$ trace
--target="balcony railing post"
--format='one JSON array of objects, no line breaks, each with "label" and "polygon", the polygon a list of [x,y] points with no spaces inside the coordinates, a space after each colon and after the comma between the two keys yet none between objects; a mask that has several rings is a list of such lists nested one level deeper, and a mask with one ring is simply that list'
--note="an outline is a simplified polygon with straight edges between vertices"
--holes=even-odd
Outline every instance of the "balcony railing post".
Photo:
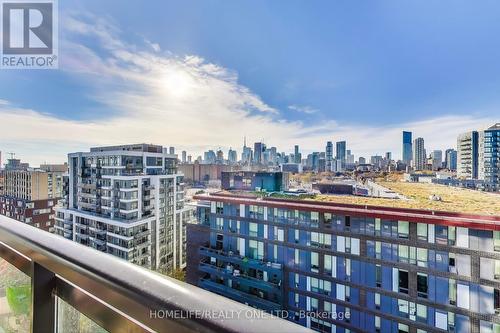
[{"label": "balcony railing post", "polygon": [[56,277],[54,273],[33,261],[32,266],[32,333],[44,332],[49,333],[56,333],[55,320],[56,315],[55,296]]}]

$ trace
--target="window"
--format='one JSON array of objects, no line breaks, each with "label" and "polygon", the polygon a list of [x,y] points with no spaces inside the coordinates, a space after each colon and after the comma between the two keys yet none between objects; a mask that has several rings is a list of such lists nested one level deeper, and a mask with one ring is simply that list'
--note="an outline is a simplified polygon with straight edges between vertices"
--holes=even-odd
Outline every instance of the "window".
[{"label": "window", "polygon": [[345,237],[345,252],[347,253],[351,253],[351,238],[349,237]]},{"label": "window", "polygon": [[261,206],[251,205],[249,207],[249,217],[254,218],[263,218],[264,211],[264,207]]},{"label": "window", "polygon": [[310,301],[311,311],[318,311],[318,299],[314,298],[310,298]]},{"label": "window", "polygon": [[323,293],[326,295],[331,295],[331,282],[325,280],[324,283],[323,289]]},{"label": "window", "polygon": [[448,229],[448,244],[451,245],[455,245],[456,241],[456,227],[452,226],[449,226]]},{"label": "window", "polygon": [[294,258],[295,265],[299,265],[300,263],[300,251],[297,249],[295,249]]},{"label": "window", "polygon": [[249,253],[251,258],[256,259],[263,259],[264,255],[264,246],[263,242],[259,242],[254,240],[249,240]]},{"label": "window", "polygon": [[382,258],[381,257],[381,243],[380,241],[376,241],[375,244],[375,257],[378,259]]},{"label": "window", "polygon": [[449,312],[448,313],[448,330],[453,332],[455,327],[455,313]]},{"label": "window", "polygon": [[494,246],[494,250],[496,251],[500,251],[500,231],[493,231]]},{"label": "window", "polygon": [[495,260],[494,267],[494,279],[496,280],[500,280],[500,260]]},{"label": "window", "polygon": [[337,283],[336,286],[336,297],[338,300],[345,301],[345,286]]},{"label": "window", "polygon": [[311,232],[311,239],[310,244],[313,246],[319,246],[319,234],[316,232]]},{"label": "window", "polygon": [[419,321],[425,323],[427,322],[427,307],[424,305],[418,304],[416,305],[416,309],[417,321]]},{"label": "window", "polygon": [[381,287],[382,283],[382,269],[381,265],[376,265],[375,270],[376,275],[375,276],[376,283],[376,287]]},{"label": "window", "polygon": [[319,221],[319,213],[317,212],[311,212],[311,223],[313,224],[317,224]]},{"label": "window", "polygon": [[448,228],[447,226],[435,225],[434,230],[435,228],[435,241],[437,244],[448,245]]},{"label": "window", "polygon": [[409,229],[409,222],[403,221],[398,221],[398,236],[399,238],[408,239]]},{"label": "window", "polygon": [[455,264],[455,254],[453,253],[449,253],[449,271],[452,273],[457,273],[456,267]]},{"label": "window", "polygon": [[409,255],[408,246],[403,245],[399,245],[398,248],[398,253],[399,261],[402,262],[408,263],[409,257]]},{"label": "window", "polygon": [[331,245],[331,236],[330,234],[326,234],[314,232],[311,232],[311,246],[324,247],[330,247]]},{"label": "window", "polygon": [[259,224],[250,222],[249,225],[249,236],[256,237],[257,237],[258,233],[258,225]]},{"label": "window", "polygon": [[346,245],[346,237],[341,236],[337,236],[337,251],[340,252],[347,252],[345,251]]},{"label": "window", "polygon": [[325,273],[331,274],[332,270],[332,256],[328,255],[324,255],[324,269]]},{"label": "window", "polygon": [[331,228],[332,224],[332,214],[330,213],[324,213],[324,224],[325,228]]},{"label": "window", "polygon": [[408,271],[399,270],[399,275],[398,273],[399,281],[399,292],[403,293],[408,294]]},{"label": "window", "polygon": [[447,331],[448,329],[448,317],[446,312],[436,311],[435,314],[435,326],[440,329]]},{"label": "window", "polygon": [[223,214],[223,202],[216,202],[216,213],[219,214]]},{"label": "window", "polygon": [[380,218],[376,218],[375,221],[375,235],[378,235],[378,237],[381,233],[381,222]]},{"label": "window", "polygon": [[346,267],[345,265],[346,280],[350,280],[351,274],[351,259],[347,258],[345,259],[345,263]]},{"label": "window", "polygon": [[450,279],[449,282],[449,301],[451,305],[456,305],[456,293],[457,295],[456,286],[456,280],[452,279]]},{"label": "window", "polygon": [[421,267],[427,267],[428,263],[428,251],[427,249],[417,248],[417,265]]},{"label": "window", "polygon": [[418,297],[427,298],[428,296],[428,276],[425,274],[421,273],[417,273],[417,293]]},{"label": "window", "polygon": [[332,313],[332,303],[325,301],[324,302],[324,311],[328,313]]},{"label": "window", "polygon": [[221,230],[223,229],[223,219],[221,218],[216,218],[216,229]]},{"label": "window", "polygon": [[317,273],[319,272],[319,256],[317,252],[311,252],[311,271]]},{"label": "window", "polygon": [[351,254],[358,255],[360,255],[360,240],[356,238],[351,238]]},{"label": "window", "polygon": [[381,299],[381,297],[379,293],[375,293],[374,296],[374,301],[376,309],[380,309]]},{"label": "window", "polygon": [[398,323],[398,333],[408,333],[409,331],[409,326],[404,324]]},{"label": "window", "polygon": [[405,300],[399,299],[398,300],[398,305],[399,315],[405,318],[409,317],[408,316],[409,310],[409,302]]},{"label": "window", "polygon": [[284,240],[284,229],[280,228],[274,227],[274,233],[275,231],[274,238],[274,239],[283,242]]},{"label": "window", "polygon": [[350,231],[351,226],[350,217],[351,216],[346,216],[345,219],[345,231]]},{"label": "window", "polygon": [[422,223],[418,223],[417,226],[417,238],[418,240],[427,241],[428,237],[428,231],[427,224]]}]

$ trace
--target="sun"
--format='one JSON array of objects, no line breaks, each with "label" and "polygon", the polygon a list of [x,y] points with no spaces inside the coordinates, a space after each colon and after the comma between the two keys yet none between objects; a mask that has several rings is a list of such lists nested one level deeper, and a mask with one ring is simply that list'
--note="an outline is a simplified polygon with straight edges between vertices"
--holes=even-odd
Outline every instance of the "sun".
[{"label": "sun", "polygon": [[189,73],[184,70],[180,69],[174,69],[166,72],[163,76],[161,80],[161,86],[166,92],[168,94],[175,97],[184,97],[190,92],[193,87],[194,82],[192,77]]}]

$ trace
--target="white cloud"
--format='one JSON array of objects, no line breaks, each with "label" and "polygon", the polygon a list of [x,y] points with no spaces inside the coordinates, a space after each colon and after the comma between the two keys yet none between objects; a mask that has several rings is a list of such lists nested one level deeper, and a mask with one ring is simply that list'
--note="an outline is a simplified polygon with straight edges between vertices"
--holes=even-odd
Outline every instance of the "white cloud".
[{"label": "white cloud", "polygon": [[295,105],[291,105],[287,107],[290,108],[288,109],[298,112],[308,114],[313,114],[318,112],[319,110],[309,106],[301,106]]},{"label": "white cloud", "polygon": [[[66,14],[64,23],[65,35],[62,45],[60,69],[80,80],[91,83],[93,90],[90,97],[103,104],[113,111],[109,117],[93,122],[61,119],[56,117],[13,105],[0,99],[0,141],[5,151],[15,151],[18,157],[26,159],[35,164],[47,161],[64,162],[69,151],[88,150],[89,146],[146,142],[185,149],[195,156],[208,148],[224,147],[241,147],[244,134],[249,142],[262,140],[282,151],[290,152],[295,144],[299,144],[305,152],[323,150],[327,140],[346,140],[356,156],[392,151],[396,157],[400,149],[401,129],[413,130],[415,136],[422,136],[436,148],[444,149],[453,146],[458,133],[493,123],[493,119],[477,118],[473,116],[455,117],[440,117],[420,122],[380,127],[364,125],[342,125],[332,121],[305,126],[302,122],[285,120],[276,109],[266,103],[249,89],[238,83],[237,73],[219,65],[211,63],[196,55],[180,57],[163,51],[152,42],[144,41],[144,47],[128,44],[119,38],[121,30],[107,20],[87,14],[81,17]],[[311,114],[317,110],[310,107],[291,105],[290,109]],[[92,48],[80,42],[83,35],[96,44]]]}]

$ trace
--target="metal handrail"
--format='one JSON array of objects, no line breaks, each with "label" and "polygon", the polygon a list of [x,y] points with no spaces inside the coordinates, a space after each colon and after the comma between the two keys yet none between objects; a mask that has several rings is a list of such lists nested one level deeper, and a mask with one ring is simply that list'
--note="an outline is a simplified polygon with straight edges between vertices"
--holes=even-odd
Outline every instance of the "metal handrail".
[{"label": "metal handrail", "polygon": [[[32,278],[33,297],[32,312],[32,332],[56,332],[54,317],[56,309],[54,298],[58,296],[109,332],[288,332],[312,332],[306,328],[268,314],[259,312],[255,309],[199,288],[145,269],[110,255],[103,253],[6,217],[0,216],[0,256]],[[231,313],[232,317],[222,315]]]}]

